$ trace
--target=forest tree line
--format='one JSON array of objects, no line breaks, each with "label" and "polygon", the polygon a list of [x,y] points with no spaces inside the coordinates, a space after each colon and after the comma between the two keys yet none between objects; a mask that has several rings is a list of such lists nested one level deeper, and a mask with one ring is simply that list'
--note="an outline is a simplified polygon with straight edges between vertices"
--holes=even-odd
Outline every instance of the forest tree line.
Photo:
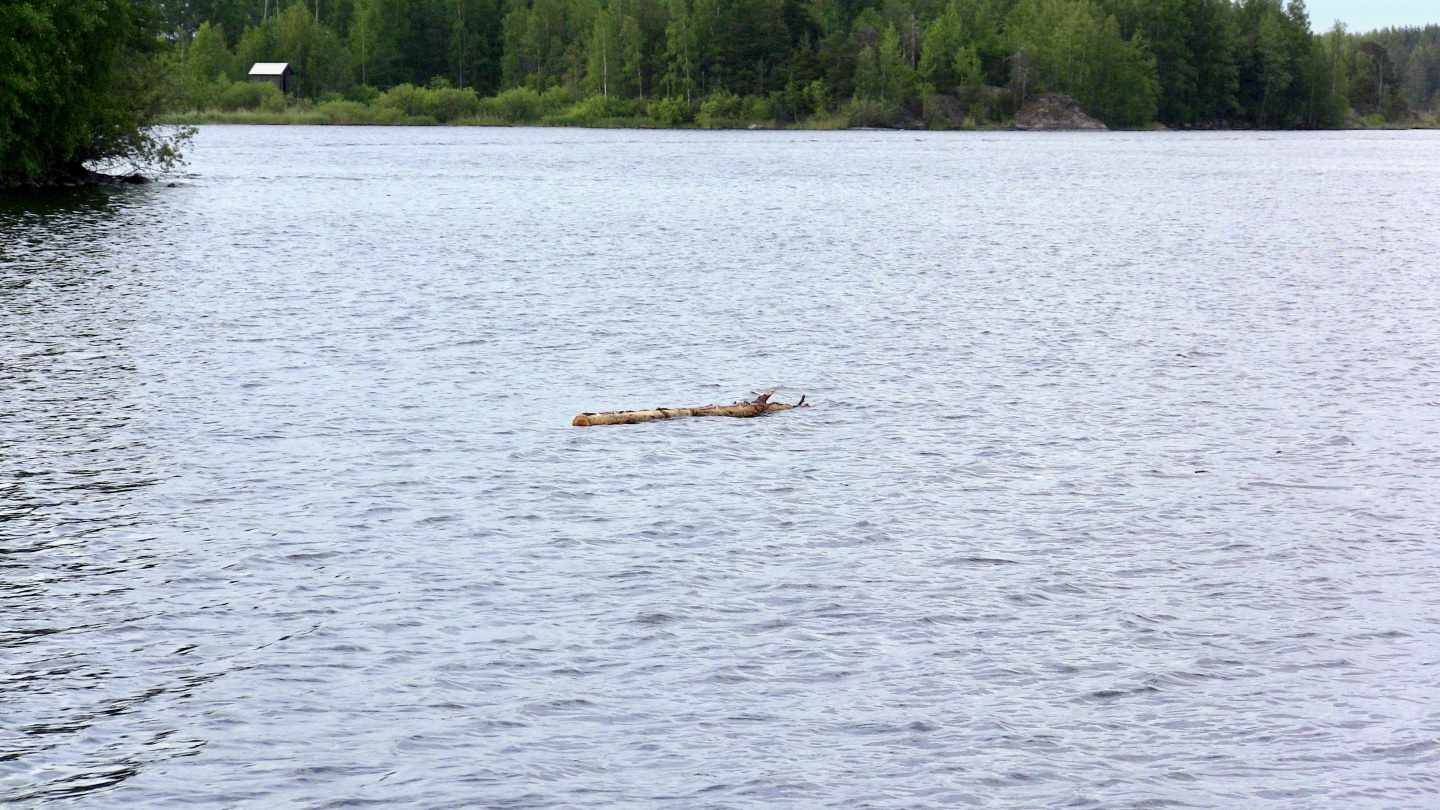
[{"label": "forest tree line", "polygon": [[[180,123],[228,110],[337,123],[508,122],[827,126],[884,125],[948,127],[1003,124],[1032,92],[1060,91],[1112,126],[1312,128],[1413,121],[1418,113],[1440,126],[1440,25],[1354,34],[1339,27],[1314,35],[1302,2],[1275,0],[28,0],[0,3],[0,183],[68,182],[113,162],[164,168],[177,158],[187,131],[156,129],[157,115]],[[297,71],[296,93],[290,97],[245,77],[255,61],[289,61]]]},{"label": "forest tree line", "polygon": [[[164,0],[161,7],[180,49],[186,85],[181,102],[195,107],[255,104],[257,91],[231,87],[254,61],[285,61],[295,67],[297,93],[301,98],[369,103],[385,90],[391,106],[458,114],[487,108],[479,100],[509,90],[510,107],[559,109],[595,98],[592,108],[686,124],[700,116],[792,122],[860,106],[876,119],[983,122],[1003,119],[1028,93],[1064,92],[1110,126],[1317,128],[1400,121],[1440,107],[1440,26],[1352,34],[1341,26],[1313,35],[1304,2],[1273,0],[297,0],[282,8],[282,0]],[[424,95],[448,90],[448,101]]]}]

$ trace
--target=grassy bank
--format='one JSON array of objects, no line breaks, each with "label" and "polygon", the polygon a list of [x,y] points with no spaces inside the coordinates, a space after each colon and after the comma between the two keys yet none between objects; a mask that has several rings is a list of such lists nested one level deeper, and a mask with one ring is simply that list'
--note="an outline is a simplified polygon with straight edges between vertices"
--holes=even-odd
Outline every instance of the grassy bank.
[{"label": "grassy bank", "polygon": [[[232,110],[210,109],[167,114],[160,117],[159,123],[169,125],[243,124],[252,125],[317,125],[478,126],[563,126],[601,128],[678,129],[772,129],[837,130],[878,127],[871,121],[854,122],[849,115],[839,113],[825,117],[812,117],[795,122],[731,120],[711,121],[704,125],[693,123],[669,123],[646,116],[579,117],[572,115],[549,115],[533,119],[511,120],[495,116],[478,115],[441,121],[430,115],[401,115],[364,108],[358,110],[337,105],[322,104],[318,105],[300,105],[279,110]],[[1440,113],[1406,123],[1355,121],[1348,129],[1380,130],[1440,129]],[[972,119],[944,126],[917,126],[913,123],[902,127],[881,123],[878,128],[896,128],[954,130],[1001,130],[1011,128],[1008,121],[977,122]]]},{"label": "grassy bank", "polygon": [[162,118],[162,124],[232,124],[550,126],[732,129],[889,127],[915,129],[992,129],[1005,126],[1016,104],[1001,90],[966,104],[956,97],[933,97],[921,106],[860,99],[823,106],[816,112],[797,117],[793,108],[774,98],[718,92],[693,102],[671,97],[631,98],[598,95],[581,96],[557,87],[542,93],[520,87],[487,98],[470,89],[457,89],[438,82],[427,88],[403,84],[383,92],[364,87],[311,99],[283,95],[273,86],[265,83],[221,82],[186,93],[189,109],[173,110]]},{"label": "grassy bank", "polygon": [[[839,114],[822,118],[813,117],[797,122],[784,123],[773,120],[725,120],[708,122],[704,125],[693,123],[669,123],[645,116],[582,117],[570,115],[551,115],[533,119],[509,120],[493,116],[470,116],[441,122],[429,115],[410,116],[387,114],[371,114],[321,105],[274,110],[229,110],[210,109],[162,115],[159,123],[169,125],[244,124],[248,125],[455,126],[558,126],[602,128],[677,129],[777,129],[838,130],[856,128],[877,128],[872,122],[853,123],[849,116]],[[1007,128],[1004,123],[979,124],[962,122],[959,126],[942,127],[946,129],[974,130]],[[911,125],[903,128],[925,128]]]},{"label": "grassy bank", "polygon": [[[512,89],[490,97],[438,83],[428,88],[402,84],[383,92],[361,86],[343,94],[328,94],[316,100],[283,95],[272,84],[239,82],[216,84],[190,96],[192,110],[173,111],[160,119],[165,124],[355,125],[562,126],[648,128],[765,129],[787,128],[825,130],[856,128],[892,128],[946,130],[1007,129],[1018,103],[1005,88],[984,88],[969,98],[931,94],[912,106],[857,99],[796,118],[782,101],[771,98],[717,93],[695,103],[671,97],[626,99],[602,96],[579,97],[558,87],[541,94],[526,88]],[[1440,128],[1440,112],[1402,122],[1386,121],[1383,116],[1349,117],[1347,128],[1380,129]]]}]

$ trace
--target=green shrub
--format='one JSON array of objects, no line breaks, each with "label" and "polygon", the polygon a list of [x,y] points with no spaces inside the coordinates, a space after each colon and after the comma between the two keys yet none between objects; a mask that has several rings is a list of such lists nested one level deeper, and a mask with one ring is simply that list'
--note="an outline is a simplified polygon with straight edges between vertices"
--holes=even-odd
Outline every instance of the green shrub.
[{"label": "green shrub", "polygon": [[774,106],[768,98],[761,96],[747,96],[742,106],[741,116],[745,121],[758,122],[768,121],[774,119]]},{"label": "green shrub", "polygon": [[546,90],[540,97],[543,108],[545,114],[553,114],[578,101],[578,95],[567,88],[560,86],[555,86]]},{"label": "green shrub", "polygon": [[898,110],[895,105],[883,101],[870,99],[855,99],[846,105],[843,113],[849,127],[880,127],[891,126],[898,114]]},{"label": "green shrub", "polygon": [[226,79],[222,78],[214,81],[196,80],[185,80],[180,87],[180,97],[176,106],[182,109],[200,110],[217,107],[224,92],[229,89],[232,83]]},{"label": "green shrub", "polygon": [[406,116],[399,109],[392,107],[385,107],[377,105],[368,106],[369,123],[381,125],[385,125],[407,123]]},{"label": "green shrub", "polygon": [[697,124],[706,128],[718,128],[735,126],[744,119],[744,99],[725,90],[719,90],[708,96],[701,104],[695,119]]},{"label": "green shrub", "polygon": [[478,114],[455,120],[448,123],[463,126],[504,126],[510,123],[500,117],[496,114],[490,112],[486,112],[482,105],[482,110]]},{"label": "green shrub", "polygon": [[372,123],[374,118],[370,107],[355,101],[337,100],[323,102],[316,107],[315,111],[326,123],[351,125]]},{"label": "green shrub", "polygon": [[380,91],[372,86],[362,84],[353,86],[345,90],[343,94],[345,100],[357,102],[363,104],[371,104],[380,96]]},{"label": "green shrub", "polygon": [[776,123],[793,123],[804,117],[810,110],[804,95],[803,88],[791,80],[782,90],[772,92],[767,99],[770,110],[768,119]]},{"label": "green shrub", "polygon": [[425,101],[424,114],[430,115],[440,123],[444,123],[475,114],[480,110],[479,97],[473,89],[437,88],[428,91],[428,97]]},{"label": "green shrub", "polygon": [[427,91],[408,83],[403,83],[381,93],[374,103],[375,106],[394,109],[406,116],[419,116],[426,113]]},{"label": "green shrub", "polygon": [[631,100],[596,95],[586,98],[564,109],[557,117],[557,123],[584,125],[593,125],[607,119],[618,119],[644,117],[645,111],[644,101],[640,99]]},{"label": "green shrub", "polygon": [[472,88],[459,89],[451,87],[443,79],[431,81],[432,88],[420,88],[407,83],[396,86],[380,94],[373,106],[398,110],[405,117],[427,117],[437,122],[443,123],[477,114],[481,108],[480,98]]},{"label": "green shrub", "polygon": [[963,118],[963,110],[958,100],[953,97],[945,96],[931,92],[926,92],[921,99],[922,115],[928,129],[936,130],[950,129],[960,125]]},{"label": "green shrub", "polygon": [[680,126],[694,121],[691,108],[683,99],[675,97],[665,97],[653,100],[647,105],[646,112],[649,117],[666,126]]},{"label": "green shrub", "polygon": [[501,93],[492,99],[487,99],[488,111],[503,121],[513,123],[532,122],[540,119],[543,114],[543,103],[541,95],[529,88],[515,88]]},{"label": "green shrub", "polygon": [[721,90],[707,97],[701,104],[695,120],[701,127],[712,128],[740,127],[750,123],[770,121],[774,119],[776,114],[776,104],[772,99],[757,95],[743,97]]},{"label": "green shrub", "polygon": [[829,115],[833,108],[830,97],[829,88],[823,80],[817,78],[803,89],[803,96],[808,105],[815,115],[823,117]]},{"label": "green shrub", "polygon": [[219,90],[214,105],[225,111],[249,110],[264,109],[268,111],[284,110],[285,100],[279,88],[268,82],[239,81]]},{"label": "green shrub", "polygon": [[267,85],[275,91],[265,94],[261,101],[260,109],[267,112],[278,113],[285,111],[287,104],[287,99],[284,94],[280,93],[273,85]]}]

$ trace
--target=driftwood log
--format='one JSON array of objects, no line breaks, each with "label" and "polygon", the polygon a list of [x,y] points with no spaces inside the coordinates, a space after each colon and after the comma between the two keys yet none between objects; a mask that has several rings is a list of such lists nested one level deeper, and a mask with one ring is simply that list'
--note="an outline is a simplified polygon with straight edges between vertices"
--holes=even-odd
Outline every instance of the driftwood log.
[{"label": "driftwood log", "polygon": [[693,416],[708,416],[753,417],[772,412],[807,407],[804,396],[795,404],[772,403],[768,400],[775,392],[771,391],[761,395],[751,402],[742,401],[729,405],[709,405],[697,408],[659,408],[647,410],[585,413],[576,416],[572,422],[573,426],[584,426],[618,424],[631,424],[650,421]]}]

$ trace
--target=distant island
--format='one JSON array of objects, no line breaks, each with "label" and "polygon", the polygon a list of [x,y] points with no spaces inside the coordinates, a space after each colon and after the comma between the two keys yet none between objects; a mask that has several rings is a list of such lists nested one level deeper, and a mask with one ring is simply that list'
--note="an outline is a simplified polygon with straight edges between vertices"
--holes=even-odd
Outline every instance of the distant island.
[{"label": "distant island", "polygon": [[[545,125],[732,128],[999,128],[1012,126],[1029,101],[1043,95],[1049,105],[1116,129],[1306,128],[1440,126],[1440,25],[1352,34],[1342,26],[1314,35],[1303,2],[1272,0],[455,0],[312,0],[280,8],[280,0],[216,0],[152,5],[148,0],[110,0],[114,14],[94,15],[85,0],[51,0],[6,11],[19,35],[0,47],[0,184],[67,172],[111,158],[163,164],[179,148],[152,124],[243,123]],[[285,85],[249,75],[256,63],[285,66]]]}]

